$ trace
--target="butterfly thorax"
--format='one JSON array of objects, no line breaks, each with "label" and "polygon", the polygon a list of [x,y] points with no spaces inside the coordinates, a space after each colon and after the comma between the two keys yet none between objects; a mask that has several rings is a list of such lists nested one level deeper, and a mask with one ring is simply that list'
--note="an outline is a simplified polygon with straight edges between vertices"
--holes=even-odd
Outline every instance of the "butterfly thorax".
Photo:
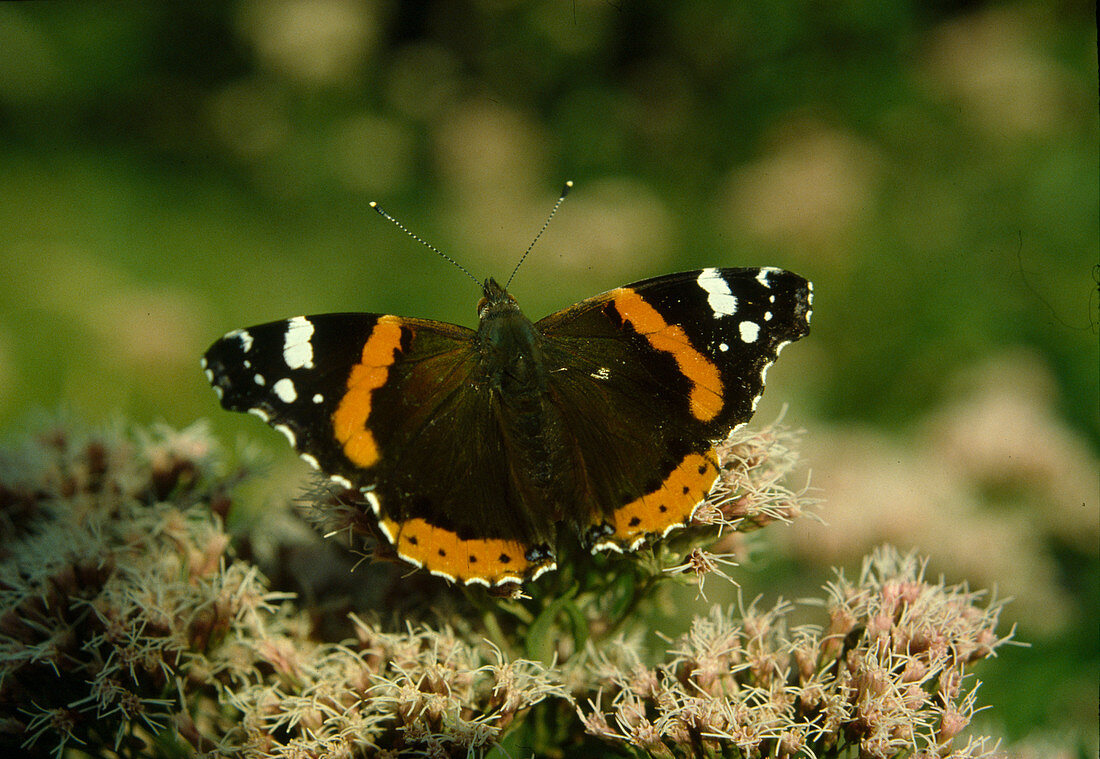
[{"label": "butterfly thorax", "polygon": [[536,511],[557,513],[571,489],[573,471],[563,439],[560,415],[551,401],[548,388],[548,375],[541,344],[542,338],[532,322],[523,314],[515,299],[490,278],[485,284],[483,301],[479,309],[480,322],[476,341],[481,356],[483,381],[498,419],[498,424],[512,454],[512,476],[528,507],[537,504]]},{"label": "butterfly thorax", "polygon": [[483,299],[479,307],[480,320],[477,341],[482,363],[484,380],[494,393],[499,394],[500,401],[520,412],[533,411],[538,399],[546,390],[546,375],[538,333],[530,320],[523,314],[514,298],[490,278],[485,282]]}]

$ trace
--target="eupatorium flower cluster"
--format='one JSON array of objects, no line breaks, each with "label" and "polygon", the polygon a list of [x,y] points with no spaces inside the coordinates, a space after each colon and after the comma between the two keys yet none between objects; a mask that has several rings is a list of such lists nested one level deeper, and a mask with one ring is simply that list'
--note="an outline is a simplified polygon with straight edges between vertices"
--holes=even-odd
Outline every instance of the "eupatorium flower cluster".
[{"label": "eupatorium flower cluster", "polygon": [[[251,463],[231,469],[204,429],[79,433],[60,423],[0,456],[0,752],[60,757],[73,748],[93,756],[470,757],[501,747],[513,756],[764,757],[976,757],[993,755],[993,742],[967,733],[977,706],[977,682],[967,669],[1010,638],[996,631],[1000,606],[965,588],[928,580],[921,560],[884,547],[869,558],[856,578],[837,573],[816,603],[817,624],[791,625],[792,603],[716,605],[672,631],[653,628],[680,593],[716,573],[728,578],[745,532],[798,517],[813,501],[786,483],[797,461],[795,437],[779,428],[737,433],[721,447],[722,480],[691,526],[637,555],[592,557],[577,550],[558,571],[526,587],[522,598],[494,598],[480,589],[460,589],[376,563],[352,575],[373,601],[341,581],[291,595],[278,563],[264,565],[251,551],[270,518],[232,535],[222,521],[236,505],[236,487],[258,475]],[[314,495],[312,515],[361,540],[358,512],[336,493]],[[336,552],[267,535],[284,556],[303,551],[320,565]],[[347,565],[318,577],[348,577]]]}]

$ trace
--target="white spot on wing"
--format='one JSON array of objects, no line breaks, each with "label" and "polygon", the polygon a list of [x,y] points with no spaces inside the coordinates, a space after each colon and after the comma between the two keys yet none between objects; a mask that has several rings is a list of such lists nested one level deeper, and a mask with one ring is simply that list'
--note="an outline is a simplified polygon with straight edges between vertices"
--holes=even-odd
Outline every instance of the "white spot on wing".
[{"label": "white spot on wing", "polygon": [[389,529],[387,524],[383,521],[379,521],[378,526],[380,530],[387,539],[389,543],[393,544],[395,541],[395,537]]},{"label": "white spot on wing", "polygon": [[262,374],[256,373],[253,378],[254,382],[258,385],[263,386],[266,384],[266,381]]},{"label": "white spot on wing", "polygon": [[263,409],[256,407],[248,409],[248,413],[252,414],[258,417],[266,423],[270,421],[271,417],[270,414]]},{"label": "white spot on wing", "polygon": [[721,343],[720,343],[718,347],[721,352],[726,352],[729,350],[729,346],[727,343],[723,342]]},{"label": "white spot on wing", "polygon": [[766,288],[770,288],[771,286],[768,275],[782,271],[774,267],[762,267],[757,274],[756,279],[759,282]]},{"label": "white spot on wing", "polygon": [[[767,380],[767,375],[770,368],[774,362],[765,363],[761,370],[761,382],[762,386],[766,386]],[[760,395],[758,395],[754,401],[753,409],[755,410],[755,404],[759,401]]]},{"label": "white spot on wing", "polygon": [[231,331],[225,335],[223,339],[236,339],[240,340],[242,352],[249,352],[253,344],[253,338],[247,330],[241,329],[237,329]]},{"label": "white spot on wing", "polygon": [[[671,523],[661,533],[661,538],[667,537],[672,532],[685,526],[685,523]],[[698,503],[693,509],[693,513],[698,507]],[[633,546],[630,550],[636,550]],[[640,542],[638,542],[638,546],[640,547]],[[644,537],[640,540],[644,541]],[[690,515],[687,519],[690,520]]]},{"label": "white spot on wing", "polygon": [[293,403],[297,398],[297,392],[295,387],[293,381],[288,378],[283,378],[274,383],[272,389],[279,399],[285,403]]},{"label": "white spot on wing", "polygon": [[347,489],[352,489],[352,483],[346,478],[340,475],[330,475],[329,479],[335,483]]},{"label": "white spot on wing", "polygon": [[708,268],[701,271],[697,279],[697,284],[707,293],[708,303],[715,317],[721,317],[736,314],[738,306],[738,300],[732,293],[728,284],[716,268]]},{"label": "white spot on wing", "polygon": [[744,343],[754,343],[758,339],[760,331],[759,325],[751,321],[742,321],[739,326],[739,330],[741,339]]},{"label": "white spot on wing", "polygon": [[374,492],[368,491],[361,491],[376,517],[380,517],[381,515],[380,500]]},{"label": "white spot on wing", "polygon": [[288,319],[284,340],[283,358],[287,366],[292,369],[310,369],[314,367],[311,339],[314,333],[314,326],[304,315]]},{"label": "white spot on wing", "polygon": [[532,581],[536,579],[547,572],[555,570],[557,566],[556,562],[552,562],[544,566],[539,567],[531,576]]},{"label": "white spot on wing", "polygon": [[296,446],[296,436],[291,428],[284,424],[275,424],[272,428],[284,435],[292,446]]},{"label": "white spot on wing", "polygon": [[600,367],[597,371],[590,374],[591,377],[598,380],[605,380],[609,379],[610,375],[610,370],[606,367]]},{"label": "white spot on wing", "polygon": [[313,395],[312,400],[314,404],[319,404],[323,402],[324,398],[322,394],[317,393]]},{"label": "white spot on wing", "polygon": [[318,460],[313,456],[307,453],[302,453],[299,457],[313,468],[319,471],[320,467]]}]

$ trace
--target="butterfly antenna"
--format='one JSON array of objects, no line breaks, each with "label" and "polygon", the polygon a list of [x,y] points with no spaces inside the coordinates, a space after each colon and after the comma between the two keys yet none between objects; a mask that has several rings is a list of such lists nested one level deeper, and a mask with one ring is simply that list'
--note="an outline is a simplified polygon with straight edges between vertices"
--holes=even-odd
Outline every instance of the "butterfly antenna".
[{"label": "butterfly antenna", "polygon": [[525,260],[548,226],[567,195],[573,186],[572,180],[566,182],[560,194],[549,215],[539,231],[516,265],[504,288],[506,291],[512,280]]},{"label": "butterfly antenna", "polygon": [[382,216],[400,229],[413,239],[436,253],[441,257],[452,264],[469,277],[477,284],[480,289],[483,286],[481,281],[453,258],[419,236],[411,231],[400,222],[389,214],[375,201],[371,201],[369,205]]}]

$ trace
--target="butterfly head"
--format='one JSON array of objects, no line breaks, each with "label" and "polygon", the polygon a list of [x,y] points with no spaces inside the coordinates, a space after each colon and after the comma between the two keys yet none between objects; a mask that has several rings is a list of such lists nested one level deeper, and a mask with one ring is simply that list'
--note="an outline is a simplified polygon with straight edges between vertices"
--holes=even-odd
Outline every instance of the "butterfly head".
[{"label": "butterfly head", "polygon": [[488,317],[519,310],[518,304],[512,296],[491,277],[483,283],[483,295],[477,306],[478,315],[480,320],[484,320]]}]

